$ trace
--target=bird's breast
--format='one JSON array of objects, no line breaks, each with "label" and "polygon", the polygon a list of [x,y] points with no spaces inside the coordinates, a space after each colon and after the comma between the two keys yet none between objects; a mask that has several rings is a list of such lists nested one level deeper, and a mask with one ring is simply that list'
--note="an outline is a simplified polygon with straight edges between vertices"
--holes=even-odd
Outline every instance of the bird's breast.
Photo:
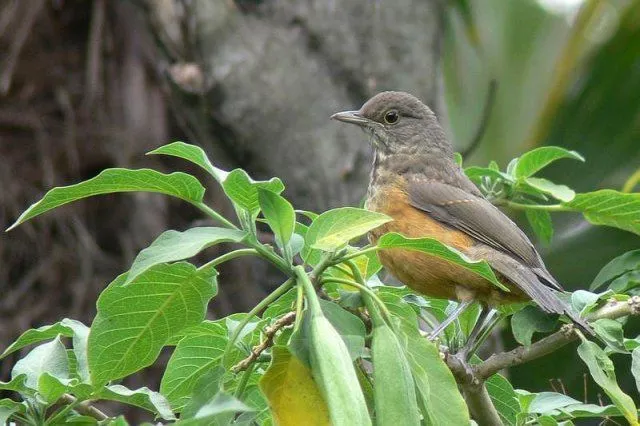
[{"label": "bird's breast", "polygon": [[[481,277],[466,269],[438,257],[412,250],[394,248],[379,251],[379,257],[385,268],[403,283],[416,291],[432,297],[459,300],[469,297],[485,300],[492,305],[500,304],[504,298],[509,299],[510,295],[496,293],[497,288]],[[432,238],[465,254],[476,243],[474,239],[465,233],[450,227],[432,218],[426,213],[411,206],[401,178],[398,178],[393,184],[370,186],[368,198],[365,204],[366,208],[390,216],[393,220],[369,232],[369,240],[374,244],[383,235],[390,232],[396,232],[410,238]]]}]

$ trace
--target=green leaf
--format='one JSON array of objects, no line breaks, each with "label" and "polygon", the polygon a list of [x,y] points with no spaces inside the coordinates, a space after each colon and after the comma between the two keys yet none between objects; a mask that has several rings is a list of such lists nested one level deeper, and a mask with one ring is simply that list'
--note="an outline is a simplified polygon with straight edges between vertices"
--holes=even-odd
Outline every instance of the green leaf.
[{"label": "green leaf", "polygon": [[632,358],[631,371],[635,379],[636,387],[640,392],[640,347],[636,347],[632,352]]},{"label": "green leaf", "polygon": [[468,425],[470,421],[467,407],[459,391],[455,380],[451,372],[440,356],[438,348],[432,343],[421,336],[415,327],[402,326],[398,337],[405,350],[415,382],[421,411],[428,424],[437,425]]},{"label": "green leaf", "polygon": [[510,426],[516,426],[516,416],[520,411],[520,407],[517,395],[509,381],[503,376],[499,374],[495,374],[486,380],[485,384],[490,397],[496,408],[500,417],[505,425]]},{"label": "green leaf", "polygon": [[212,165],[206,154],[202,148],[198,146],[178,141],[160,147],[152,151],[147,153],[147,155],[159,154],[177,157],[187,160],[195,164],[205,170],[219,182],[222,183],[226,178],[229,173]]},{"label": "green leaf", "polygon": [[547,315],[538,308],[534,306],[527,306],[514,314],[511,319],[512,330],[515,338],[518,342],[526,346],[530,346],[532,337],[535,332],[541,332],[545,333],[553,330],[557,321],[557,316]]},{"label": "green leaf", "polygon": [[51,404],[57,401],[68,389],[70,380],[68,379],[61,379],[52,375],[47,372],[43,372],[38,379],[38,394],[46,403]]},{"label": "green leaf", "polygon": [[155,361],[161,349],[170,338],[186,328],[199,323],[203,320],[208,302],[217,293],[216,272],[214,268],[197,269],[184,261],[170,265],[164,264],[155,265],[140,275],[129,286],[124,286],[126,274],[121,275],[105,289],[98,300],[97,307],[98,312],[93,322],[89,336],[88,356],[91,373],[92,383],[100,384],[123,377],[151,364]]},{"label": "green leaf", "polygon": [[637,425],[638,421],[636,407],[633,399],[623,392],[617,384],[613,364],[604,351],[596,344],[584,339],[578,348],[578,354],[587,366],[592,377],[597,384],[602,388],[612,401],[623,413],[628,422],[633,425]]},{"label": "green leaf", "polygon": [[364,396],[359,384],[349,353],[340,335],[324,315],[315,290],[302,266],[297,265],[295,271],[299,284],[303,286],[308,308],[305,312],[306,325],[303,321],[303,328],[307,328],[306,333],[312,375],[320,390],[329,409],[331,421],[334,426],[352,426],[370,425],[371,423]]},{"label": "green leaf", "polygon": [[534,232],[537,236],[544,244],[548,244],[551,242],[554,232],[553,225],[550,213],[547,211],[542,210],[526,209],[525,212],[526,217]]},{"label": "green leaf", "polygon": [[640,235],[640,193],[623,193],[616,191],[607,189],[588,193],[577,194],[573,200],[567,203],[562,203],[563,206],[577,212],[581,212],[588,221],[593,224],[610,226],[625,230]]},{"label": "green leaf", "polygon": [[133,390],[127,388],[121,385],[111,385],[103,388],[97,394],[97,399],[117,401],[130,405],[139,407],[156,414],[164,420],[175,420],[175,416],[172,411],[166,398],[161,394],[145,387]]},{"label": "green leaf", "polygon": [[65,347],[58,336],[52,341],[38,346],[32,350],[23,358],[17,361],[11,372],[11,377],[16,378],[23,374],[26,376],[25,385],[32,389],[38,389],[39,378],[45,373],[60,379],[70,379],[69,365]]},{"label": "green leaf", "polygon": [[196,255],[201,251],[214,245],[227,242],[231,242],[240,243],[247,235],[247,233],[239,230],[215,227],[196,227],[183,232],[171,230],[163,232],[149,247],[141,251],[135,259],[128,274],[124,285],[129,284],[141,274],[154,265],[186,259]]},{"label": "green leaf", "polygon": [[363,355],[365,348],[365,335],[366,333],[365,326],[361,319],[332,302],[320,299],[320,305],[325,316],[333,326],[337,330],[345,344],[353,361]]},{"label": "green leaf", "polygon": [[0,424],[10,424],[9,420],[14,413],[19,413],[21,414],[25,412],[25,406],[21,403],[12,400],[8,398],[0,399]]},{"label": "green leaf", "polygon": [[189,335],[183,338],[178,344],[168,363],[160,384],[160,392],[167,397],[174,411],[181,411],[187,404],[198,380],[221,364],[221,358],[228,341],[227,330],[222,324],[214,323],[216,327],[211,326],[209,332]]},{"label": "green leaf", "polygon": [[345,207],[326,211],[315,219],[309,228],[306,235],[306,245],[303,251],[303,258],[308,259],[313,254],[318,255],[314,250],[333,251],[346,245],[349,241],[366,233],[391,220],[391,218],[386,215],[358,208],[350,207]]},{"label": "green leaf", "polygon": [[0,356],[0,359],[26,346],[55,338],[56,336],[61,335],[67,337],[72,337],[74,333],[73,329],[68,325],[72,323],[77,323],[88,329],[87,327],[77,321],[68,319],[63,319],[62,321],[51,325],[46,325],[35,329],[31,329],[23,333],[18,339],[5,349]]},{"label": "green leaf", "polygon": [[592,292],[611,280],[625,273],[633,270],[640,269],[640,249],[627,252],[613,259],[603,267],[594,279],[589,288]]},{"label": "green leaf", "polygon": [[539,392],[529,405],[528,412],[542,414],[551,414],[555,410],[579,403],[581,402],[561,393],[549,392]]},{"label": "green leaf", "polygon": [[574,151],[570,151],[560,147],[550,146],[544,146],[528,152],[519,157],[514,173],[517,178],[528,177],[533,175],[546,166],[555,161],[564,158],[573,159],[584,162],[584,158],[578,153]]},{"label": "green leaf", "polygon": [[601,318],[591,323],[592,326],[597,335],[606,343],[609,348],[615,352],[628,354],[630,352],[625,348],[622,324],[616,320],[605,318]]},{"label": "green leaf", "polygon": [[614,293],[617,294],[629,293],[629,291],[637,287],[640,287],[640,270],[635,270],[626,273],[614,279],[608,287],[609,290]]},{"label": "green leaf", "polygon": [[289,243],[294,231],[296,220],[295,212],[291,204],[283,197],[273,192],[259,188],[258,193],[259,204],[264,216],[275,235],[280,247],[283,248]]},{"label": "green leaf", "polygon": [[529,177],[524,179],[525,183],[536,190],[549,195],[563,202],[569,202],[575,198],[576,194],[572,189],[565,185],[556,184],[546,179]]},{"label": "green leaf", "polygon": [[439,242],[438,240],[430,238],[407,238],[400,234],[396,233],[389,233],[382,236],[378,241],[377,245],[382,249],[390,249],[395,248],[420,251],[432,255],[436,256],[454,264],[461,266],[482,277],[503,290],[508,292],[509,290],[506,286],[499,282],[493,271],[487,262],[483,260],[479,261],[475,261],[470,259],[460,252]]},{"label": "green leaf", "polygon": [[511,176],[496,169],[480,167],[476,166],[472,166],[465,169],[464,171],[468,178],[477,184],[481,182],[483,177],[488,177],[493,180],[498,181],[505,181],[509,183],[515,182]]},{"label": "green leaf", "polygon": [[410,367],[402,346],[392,329],[382,320],[376,306],[372,306],[369,298],[368,308],[374,324],[372,334],[371,353],[373,365],[373,375],[376,421],[376,425],[420,425],[420,419],[416,396],[415,385],[411,373]]},{"label": "green leaf", "polygon": [[571,294],[571,305],[574,311],[582,315],[583,315],[590,311],[596,305],[603,294],[598,294],[594,293],[584,290],[577,290]]},{"label": "green leaf", "polygon": [[310,413],[313,413],[313,425],[329,425],[329,412],[325,402],[312,376],[311,372],[304,363],[291,354],[287,348],[282,346],[273,346],[272,351],[272,360],[267,370],[260,380],[260,388],[267,397],[275,422],[280,425],[300,425],[310,423]]},{"label": "green leaf", "polygon": [[194,417],[199,408],[212,399],[222,388],[224,377],[227,372],[225,368],[221,366],[218,366],[204,374],[197,380],[188,403],[181,412],[181,418],[185,419]]},{"label": "green leaf", "polygon": [[257,216],[260,210],[258,195],[258,189],[261,188],[279,194],[284,190],[284,186],[280,179],[274,178],[267,181],[254,181],[243,169],[235,169],[228,174],[222,185],[224,190],[227,195],[234,203],[239,208],[247,211],[254,220]]},{"label": "green leaf", "polygon": [[22,374],[12,375],[12,379],[8,382],[0,382],[0,390],[14,391],[23,395],[28,395],[33,393],[31,388],[27,387],[26,382],[27,378],[27,374],[23,373]]},{"label": "green leaf", "polygon": [[95,177],[80,183],[68,186],[54,188],[47,192],[41,200],[31,205],[16,221],[7,231],[32,218],[62,205],[81,199],[97,195],[112,193],[141,191],[161,193],[177,197],[191,203],[198,203],[202,202],[205,189],[195,177],[179,172],[165,174],[149,169],[132,170],[128,169],[114,168],[105,170]]},{"label": "green leaf", "polygon": [[220,391],[208,402],[200,407],[193,418],[179,421],[175,424],[180,425],[216,425],[219,416],[230,413],[238,413],[256,411],[236,398],[222,391]]},{"label": "green leaf", "polygon": [[609,417],[622,416],[621,411],[616,406],[612,405],[603,406],[592,404],[585,404],[581,403],[579,404],[570,405],[562,408],[561,413],[565,413],[576,418],[598,418]]}]

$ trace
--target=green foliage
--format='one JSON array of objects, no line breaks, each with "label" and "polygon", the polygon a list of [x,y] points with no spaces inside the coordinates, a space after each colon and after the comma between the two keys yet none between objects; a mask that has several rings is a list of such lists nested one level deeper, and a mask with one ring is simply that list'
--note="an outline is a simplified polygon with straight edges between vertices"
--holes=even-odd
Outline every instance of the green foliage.
[{"label": "green foliage", "polygon": [[[470,425],[470,412],[440,346],[454,350],[468,337],[478,318],[479,308],[476,304],[445,329],[437,344],[422,337],[422,328],[443,320],[458,304],[414,294],[408,288],[386,285],[379,275],[378,250],[412,250],[440,258],[469,270],[500,288],[505,288],[487,262],[468,259],[464,254],[431,238],[407,238],[394,232],[382,236],[374,246],[356,247],[357,239],[392,219],[384,215],[348,206],[319,214],[296,210],[281,194],[285,188],[280,180],[254,181],[242,170],[227,172],[214,167],[201,149],[178,141],[150,152],[183,158],[205,169],[223,189],[236,210],[239,226],[201,202],[204,189],[197,179],[184,173],[162,174],[154,171],[111,169],[84,183],[51,190],[20,217],[13,226],[62,204],[93,195],[136,190],[166,193],[189,201],[221,226],[166,231],[136,256],[131,268],[103,289],[91,327],[69,318],[25,332],[0,354],[0,359],[34,345],[13,367],[10,382],[0,384],[0,390],[15,391],[22,399],[0,399],[0,420],[23,424],[68,423],[126,425],[124,417],[108,418],[99,412],[82,409],[93,400],[117,401],[149,411],[163,422],[193,425],[297,424],[340,425],[399,424]],[[501,172],[494,162],[486,168],[472,167],[465,171],[495,203],[525,210],[535,232],[548,242],[553,234],[551,212],[580,211],[588,221],[637,231],[638,215],[628,208],[635,206],[633,195],[608,190],[575,195],[572,189],[533,176],[542,168],[561,158],[582,159],[577,153],[549,146],[522,155]],[[594,379],[613,402],[606,406],[583,403],[565,395],[549,392],[536,394],[514,388],[506,378],[495,373],[483,383],[504,425],[556,424],[584,417],[624,416],[631,424],[637,424],[634,401],[618,387],[609,357],[613,352],[632,357],[632,374],[640,382],[640,338],[624,338],[625,321],[603,316],[591,323],[606,349],[584,340],[578,351]],[[247,313],[236,313],[215,321],[205,320],[207,306],[217,293],[217,265],[240,255],[255,255],[277,267],[285,277],[282,284]],[[582,290],[571,294],[572,308],[586,316],[594,314],[610,299],[629,304],[640,275],[640,264],[636,250],[611,261],[594,280],[592,290],[609,283],[609,290],[598,294]],[[515,340],[528,347],[536,334],[557,330],[557,317],[545,315],[533,306],[521,304],[500,307],[501,316],[513,315],[511,322]],[[174,347],[157,392],[145,387],[133,390],[114,382],[155,363],[164,347]],[[197,266],[186,261],[210,246],[230,241],[244,247]],[[258,241],[256,221],[266,224],[275,236],[276,248]],[[295,256],[300,252],[304,265]]]}]

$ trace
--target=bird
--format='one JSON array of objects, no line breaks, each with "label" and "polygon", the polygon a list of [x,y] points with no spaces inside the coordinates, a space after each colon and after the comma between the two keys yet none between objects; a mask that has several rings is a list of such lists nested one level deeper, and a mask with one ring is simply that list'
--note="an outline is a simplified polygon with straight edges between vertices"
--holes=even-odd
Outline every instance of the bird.
[{"label": "bird", "polygon": [[463,253],[470,259],[486,261],[509,291],[505,291],[484,278],[460,266],[433,255],[397,248],[379,250],[379,258],[385,269],[413,290],[431,297],[458,301],[457,308],[431,332],[430,338],[434,339],[476,300],[482,308],[477,322],[461,352],[468,357],[475,341],[481,334],[483,322],[495,307],[510,303],[532,301],[545,312],[566,315],[581,328],[592,334],[589,324],[557,296],[563,289],[546,267],[541,257],[528,237],[513,221],[484,196],[455,160],[453,147],[432,110],[414,96],[405,92],[387,91],[373,96],[359,110],[339,112],[330,117],[336,120],[357,125],[368,134],[374,148],[373,162],[364,208],[389,216],[393,220],[369,232],[369,240],[374,245],[383,234],[395,232],[410,238],[432,238]]}]

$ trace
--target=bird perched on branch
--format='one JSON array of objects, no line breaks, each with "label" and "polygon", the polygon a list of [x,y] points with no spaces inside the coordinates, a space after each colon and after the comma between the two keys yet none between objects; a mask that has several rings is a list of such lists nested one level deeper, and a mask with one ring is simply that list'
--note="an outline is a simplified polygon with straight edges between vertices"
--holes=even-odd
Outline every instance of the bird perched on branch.
[{"label": "bird perched on branch", "polygon": [[414,96],[403,92],[383,92],[370,99],[357,111],[347,111],[334,114],[331,118],[359,126],[370,135],[375,151],[365,208],[389,215],[394,220],[370,232],[369,238],[375,243],[379,237],[388,232],[397,232],[412,238],[433,238],[464,253],[470,259],[487,261],[499,279],[510,291],[504,291],[480,276],[460,266],[421,252],[395,248],[379,251],[380,260],[387,270],[412,289],[428,296],[459,301],[458,307],[431,334],[433,339],[476,300],[482,305],[481,315],[463,351],[468,352],[472,343],[478,336],[491,308],[507,303],[532,300],[545,312],[565,314],[582,328],[591,332],[590,326],[556,295],[563,289],[546,268],[540,256],[528,238],[517,225],[485,198],[454,160],[453,148],[432,111]]}]

